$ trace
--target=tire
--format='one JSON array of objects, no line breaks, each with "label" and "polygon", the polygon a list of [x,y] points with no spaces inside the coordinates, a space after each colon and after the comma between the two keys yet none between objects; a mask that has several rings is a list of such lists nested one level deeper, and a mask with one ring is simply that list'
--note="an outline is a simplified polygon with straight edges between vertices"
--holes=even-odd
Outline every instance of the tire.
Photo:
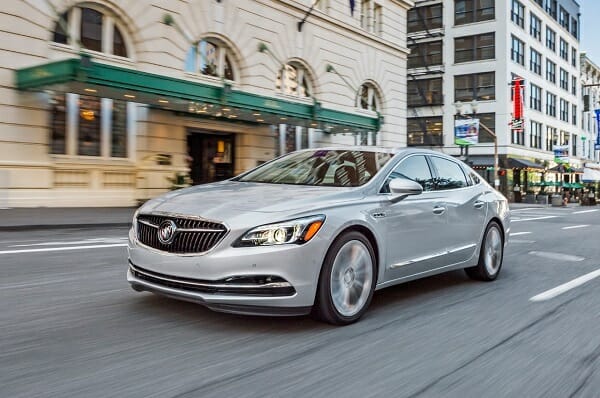
[{"label": "tire", "polygon": [[501,269],[503,260],[504,248],[504,241],[502,229],[497,222],[491,221],[488,225],[483,236],[478,263],[475,267],[465,268],[465,271],[470,278],[483,281],[492,281],[496,279]]},{"label": "tire", "polygon": [[364,235],[356,231],[350,231],[339,236],[330,247],[324,260],[320,275],[313,314],[320,320],[336,325],[346,325],[355,322],[365,313],[369,306],[372,298],[377,277],[377,270],[374,251],[370,242]]}]

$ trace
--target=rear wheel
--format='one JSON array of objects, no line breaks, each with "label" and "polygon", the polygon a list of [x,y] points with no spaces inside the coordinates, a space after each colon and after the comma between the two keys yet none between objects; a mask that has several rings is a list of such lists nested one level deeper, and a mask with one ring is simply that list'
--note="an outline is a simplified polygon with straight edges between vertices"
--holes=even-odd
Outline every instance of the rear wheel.
[{"label": "rear wheel", "polygon": [[502,232],[501,228],[497,222],[493,221],[487,225],[481,245],[479,260],[477,265],[469,268],[465,268],[467,275],[473,279],[485,281],[492,281],[496,279],[502,266],[504,245]]},{"label": "rear wheel", "polygon": [[371,244],[363,234],[355,231],[351,231],[342,235],[335,240],[326,255],[320,276],[314,312],[319,319],[337,325],[343,325],[352,323],[359,319],[366,311],[372,298],[376,277],[375,255]]}]

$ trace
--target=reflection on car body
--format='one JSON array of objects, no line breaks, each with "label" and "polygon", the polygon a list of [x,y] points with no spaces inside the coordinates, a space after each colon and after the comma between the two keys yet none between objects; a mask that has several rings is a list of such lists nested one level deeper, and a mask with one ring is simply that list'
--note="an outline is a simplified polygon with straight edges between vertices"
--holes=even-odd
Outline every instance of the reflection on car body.
[{"label": "reflection on car body", "polygon": [[469,276],[482,280],[495,280],[500,270],[509,229],[509,213],[506,199],[461,161],[437,152],[415,149],[392,150],[373,147],[336,147],[297,151],[273,160],[230,180],[178,190],[149,201],[137,211],[129,238],[129,268],[127,278],[133,288],[200,303],[214,310],[233,313],[271,315],[299,315],[311,312],[322,320],[336,324],[346,324],[358,320],[367,310],[374,291],[388,286],[463,267]]}]

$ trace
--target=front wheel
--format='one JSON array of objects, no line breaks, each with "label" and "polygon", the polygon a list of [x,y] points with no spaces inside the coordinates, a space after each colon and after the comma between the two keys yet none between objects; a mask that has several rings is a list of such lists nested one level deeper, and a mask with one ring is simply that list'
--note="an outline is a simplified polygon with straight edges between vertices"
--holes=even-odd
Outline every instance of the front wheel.
[{"label": "front wheel", "polygon": [[469,268],[465,268],[467,275],[473,279],[485,281],[492,281],[496,279],[502,266],[504,245],[502,232],[501,228],[497,222],[493,221],[488,224],[481,244],[479,260],[477,265]]},{"label": "front wheel", "polygon": [[345,325],[357,321],[366,311],[372,298],[376,277],[375,255],[371,243],[362,233],[352,231],[342,235],[335,240],[326,255],[320,276],[314,312],[319,319],[335,325]]}]

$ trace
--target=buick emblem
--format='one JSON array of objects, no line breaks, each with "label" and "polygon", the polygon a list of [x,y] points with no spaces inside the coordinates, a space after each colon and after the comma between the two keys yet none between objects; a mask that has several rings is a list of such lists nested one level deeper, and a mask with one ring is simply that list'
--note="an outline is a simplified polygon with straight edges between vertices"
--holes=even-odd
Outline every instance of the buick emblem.
[{"label": "buick emblem", "polygon": [[165,220],[159,225],[158,232],[158,240],[163,244],[168,245],[172,243],[177,231],[177,227],[174,221],[170,220]]}]

